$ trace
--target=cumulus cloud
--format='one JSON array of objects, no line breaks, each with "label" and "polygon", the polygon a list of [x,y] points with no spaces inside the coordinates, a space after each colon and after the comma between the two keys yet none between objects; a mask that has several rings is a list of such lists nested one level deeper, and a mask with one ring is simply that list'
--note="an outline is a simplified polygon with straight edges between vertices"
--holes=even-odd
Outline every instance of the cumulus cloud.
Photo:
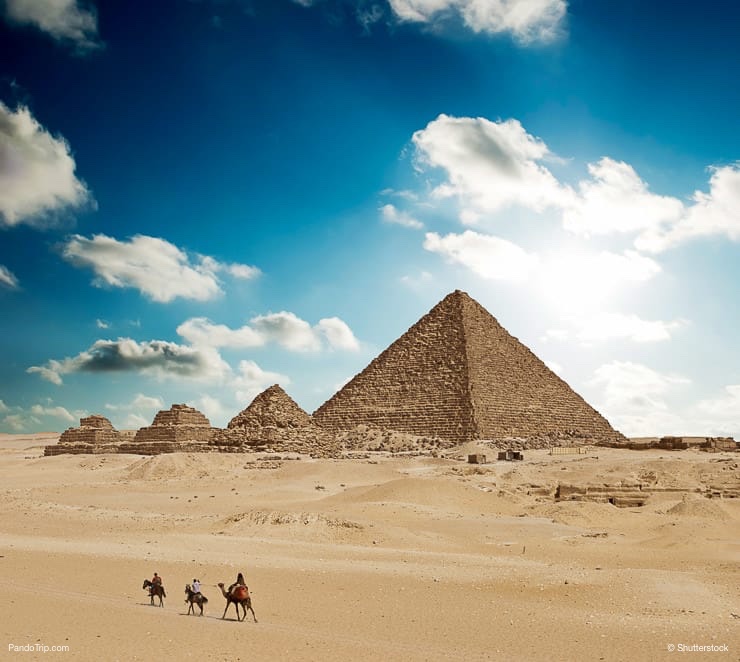
[{"label": "cumulus cloud", "polygon": [[43,426],[53,427],[57,425],[47,419],[55,419],[70,423],[86,413],[78,410],[72,414],[63,406],[54,405],[50,399],[45,404],[36,403],[27,409],[17,406],[9,407],[0,401],[0,413],[6,413],[1,422],[4,427],[14,432],[26,432],[34,428],[38,429]]},{"label": "cumulus cloud", "polygon": [[97,373],[126,372],[132,371],[164,377],[203,379],[218,379],[229,373],[230,369],[215,349],[207,347],[196,348],[158,340],[139,342],[129,338],[120,338],[116,340],[98,340],[88,349],[75,356],[59,360],[52,359],[42,366],[32,366],[26,370],[30,373],[37,373],[44,379],[60,386],[63,382],[63,375],[80,372]]},{"label": "cumulus cloud", "polygon": [[604,312],[589,316],[571,319],[574,331],[570,332],[560,329],[551,329],[546,332],[546,339],[565,340],[572,336],[581,344],[587,346],[611,340],[628,340],[640,343],[646,343],[670,340],[674,330],[681,328],[688,323],[684,320],[665,321],[661,320],[645,320],[634,314],[626,314],[610,312]]},{"label": "cumulus cloud", "polygon": [[461,234],[451,233],[443,237],[436,233],[426,233],[423,246],[426,250],[440,254],[451,262],[461,264],[483,278],[493,280],[525,280],[538,265],[538,255],[528,253],[516,244],[504,239],[468,230]]},{"label": "cumulus cloud", "polygon": [[381,217],[384,222],[392,224],[400,225],[404,227],[415,229],[422,229],[425,225],[413,217],[407,212],[400,210],[393,204],[385,204],[380,209]]},{"label": "cumulus cloud", "polygon": [[39,404],[31,406],[31,413],[37,416],[45,416],[57,418],[71,422],[75,421],[74,417],[66,408],[59,406],[43,406]]},{"label": "cumulus cloud", "polygon": [[17,278],[8,268],[3,265],[0,265],[0,286],[5,287],[11,289],[18,289],[19,285]]},{"label": "cumulus cloud", "polygon": [[442,114],[423,129],[415,132],[412,139],[417,151],[418,166],[443,169],[446,174],[446,181],[435,188],[432,194],[438,198],[456,196],[467,208],[468,218],[475,218],[474,211],[496,212],[516,204],[540,212],[551,206],[561,207],[568,203],[573,192],[562,185],[541,162],[552,156],[544,142],[528,133],[516,119],[493,122],[485,118],[453,117]]},{"label": "cumulus cloud", "polygon": [[5,16],[9,22],[24,25],[30,25],[48,34],[57,41],[72,43],[81,52],[86,52],[101,46],[98,36],[98,26],[96,8],[90,4],[85,6],[78,0],[5,0]]},{"label": "cumulus cloud", "polygon": [[695,415],[704,422],[705,433],[718,436],[734,436],[740,434],[740,384],[726,386],[721,394],[712,398],[702,400],[695,406]]},{"label": "cumulus cloud", "polygon": [[135,288],[153,301],[167,303],[178,297],[201,301],[210,300],[222,294],[217,273],[224,270],[240,278],[254,277],[260,273],[257,268],[245,265],[225,264],[207,256],[196,256],[192,258],[179,248],[163,239],[144,235],[136,235],[126,242],[105,235],[99,234],[89,239],[75,234],[62,248],[63,257],[75,266],[91,268],[97,276],[93,282],[96,286],[127,287]]},{"label": "cumulus cloud", "polygon": [[76,165],[68,144],[62,137],[54,137],[36,121],[27,107],[21,106],[13,111],[0,101],[0,162],[3,166],[0,170],[0,225],[13,226],[23,223],[40,226],[51,223],[63,212],[81,207],[92,202],[92,197],[85,184],[75,176]]},{"label": "cumulus cloud", "polygon": [[549,303],[568,311],[579,309],[599,307],[618,291],[626,287],[634,288],[638,284],[646,282],[658,275],[662,270],[659,264],[651,258],[630,250],[620,253],[608,251],[590,252],[584,250],[573,252],[564,249],[553,252],[543,257],[538,268],[533,275],[537,288]]},{"label": "cumulus cloud", "polygon": [[159,410],[164,407],[164,403],[162,399],[158,397],[147,396],[141,393],[139,393],[133,398],[131,402],[123,404],[112,404],[106,403],[105,408],[112,411],[154,410]]},{"label": "cumulus cloud", "polygon": [[708,193],[697,191],[693,194],[693,204],[688,207],[682,217],[673,224],[647,230],[636,239],[637,248],[653,252],[660,252],[684,242],[702,237],[723,236],[733,241],[740,241],[740,185],[740,163],[727,166],[711,168],[711,174]]},{"label": "cumulus cloud", "polygon": [[679,199],[667,196],[661,196],[650,192],[647,185],[629,164],[605,157],[587,167],[592,179],[579,182],[579,196],[572,198],[571,203],[563,212],[563,224],[566,229],[577,234],[590,235],[643,232],[679,220],[685,208]]},{"label": "cumulus cloud", "polygon": [[391,9],[400,20],[409,22],[430,23],[443,20],[451,14],[459,15],[466,26],[475,32],[491,34],[508,33],[523,45],[535,42],[549,42],[561,35],[564,29],[563,25],[567,10],[567,3],[563,0],[389,0]]},{"label": "cumulus cloud", "polygon": [[266,342],[266,338],[256,330],[248,326],[244,326],[238,329],[233,329],[221,324],[214,324],[204,317],[188,319],[178,326],[176,330],[179,335],[195,346],[226,347],[236,348],[257,347],[261,346]]},{"label": "cumulus cloud", "polygon": [[601,402],[598,407],[615,427],[628,436],[660,436],[686,429],[684,420],[669,409],[665,397],[672,391],[690,383],[689,379],[680,375],[660,373],[644,365],[631,362],[613,361],[599,367],[589,385],[600,387],[603,393]]},{"label": "cumulus cloud", "polygon": [[629,163],[605,157],[587,165],[589,177],[580,181],[575,189],[556,178],[546,164],[558,161],[542,140],[529,134],[516,119],[493,122],[485,118],[455,117],[441,115],[411,137],[416,150],[416,167],[420,170],[437,169],[444,173],[443,180],[432,189],[431,199],[454,198],[459,205],[459,219],[465,225],[475,225],[493,214],[515,206],[538,213],[550,210],[560,215],[564,229],[577,236],[631,235],[638,250],[657,254],[689,240],[704,237],[724,237],[732,241],[740,241],[740,163],[710,168],[709,192],[695,191],[689,204],[678,198],[654,193]]},{"label": "cumulus cloud", "polygon": [[359,343],[348,325],[338,317],[321,319],[313,328],[309,323],[290,312],[283,311],[253,317],[248,324],[237,329],[233,329],[221,324],[215,324],[206,318],[190,318],[177,327],[177,333],[194,346],[239,348],[258,347],[274,342],[291,351],[319,351],[322,347],[322,340],[330,349],[355,350],[359,348]]},{"label": "cumulus cloud", "polygon": [[239,364],[237,374],[233,380],[231,385],[235,392],[238,400],[244,402],[249,402],[255,397],[269,386],[276,383],[286,386],[291,381],[289,377],[275,372],[266,371],[253,361],[249,360],[242,360]]}]

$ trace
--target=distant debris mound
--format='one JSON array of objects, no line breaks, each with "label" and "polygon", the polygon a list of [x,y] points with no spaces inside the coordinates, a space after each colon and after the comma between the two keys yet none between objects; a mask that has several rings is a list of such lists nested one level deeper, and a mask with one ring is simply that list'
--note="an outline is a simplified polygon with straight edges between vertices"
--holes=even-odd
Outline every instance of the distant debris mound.
[{"label": "distant debris mound", "polygon": [[249,406],[232,419],[225,430],[218,430],[214,436],[211,443],[222,451],[264,451],[280,453],[291,452],[306,454],[316,457],[333,457],[339,454],[339,445],[335,435],[314,425],[310,416],[276,383],[256,396]]},{"label": "distant debris mound", "polygon": [[125,438],[113,426],[107,418],[101,415],[92,415],[80,419],[80,427],[69,428],[63,432],[57,444],[46,446],[44,452],[46,456],[70,453],[74,454],[87,453],[104,453],[117,452],[117,445]]},{"label": "distant debris mound", "polygon": [[456,290],[441,301],[313,414],[314,423],[336,432],[351,430],[360,424],[423,436],[437,436],[459,445],[477,439],[498,440],[515,437],[523,439],[523,448],[563,442],[568,444],[593,443],[597,440],[617,441],[626,439],[526,347],[504,329],[492,315],[466,293]]}]

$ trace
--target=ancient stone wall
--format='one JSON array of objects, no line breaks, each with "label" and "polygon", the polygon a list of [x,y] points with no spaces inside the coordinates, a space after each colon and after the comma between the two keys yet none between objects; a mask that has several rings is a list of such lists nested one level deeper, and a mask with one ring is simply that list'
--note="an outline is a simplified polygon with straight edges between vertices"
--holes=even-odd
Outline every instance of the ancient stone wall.
[{"label": "ancient stone wall", "polygon": [[437,436],[458,442],[466,441],[478,437],[468,390],[468,370],[464,348],[464,334],[458,299],[450,294],[374,360],[367,367],[313,414],[313,420],[319,425],[333,431],[349,430],[360,424],[419,435]]}]

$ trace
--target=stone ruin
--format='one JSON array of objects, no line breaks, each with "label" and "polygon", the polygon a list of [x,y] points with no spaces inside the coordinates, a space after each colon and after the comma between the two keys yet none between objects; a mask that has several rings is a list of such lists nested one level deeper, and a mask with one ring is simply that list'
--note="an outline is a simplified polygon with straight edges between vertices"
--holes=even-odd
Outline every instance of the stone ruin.
[{"label": "stone ruin", "polygon": [[212,426],[207,417],[197,410],[185,404],[175,404],[168,410],[162,410],[157,413],[151,426],[139,429],[132,442],[121,446],[118,452],[125,452],[141,454],[154,454],[172,452],[198,452],[211,450],[210,443],[216,431]]},{"label": "stone ruin", "polygon": [[624,441],[624,437],[525,346],[505,330],[492,315],[464,292],[456,290],[438,304],[376,358],[336,394],[313,413],[313,420],[322,427],[337,432],[349,430],[360,424],[418,435],[437,436],[457,444],[481,439],[505,442],[508,448],[517,439],[519,448],[543,447],[561,443],[574,445],[599,441]]},{"label": "stone ruin", "polygon": [[279,453],[290,452],[311,454],[316,457],[324,457],[337,456],[339,445],[334,435],[316,426],[309,415],[276,383],[257,396],[248,407],[231,419],[226,429],[217,431],[212,441],[220,450],[233,452],[258,450]]},{"label": "stone ruin", "polygon": [[44,452],[46,456],[68,453],[103,453],[118,452],[117,447],[125,438],[120,432],[116,430],[106,417],[99,415],[93,415],[81,418],[79,427],[69,428],[63,432],[57,444],[46,446]]}]

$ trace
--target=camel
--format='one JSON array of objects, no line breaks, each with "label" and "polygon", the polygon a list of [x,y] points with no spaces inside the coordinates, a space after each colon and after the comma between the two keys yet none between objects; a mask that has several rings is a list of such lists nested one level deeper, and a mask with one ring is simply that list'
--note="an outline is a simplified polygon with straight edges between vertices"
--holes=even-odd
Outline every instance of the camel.
[{"label": "camel", "polygon": [[[234,603],[237,614],[237,620],[242,621],[246,619],[247,610],[252,612],[255,624],[257,621],[256,616],[251,603],[251,599],[247,587],[243,585],[238,585],[234,587],[231,593],[227,593],[223,583],[217,583],[218,586],[227,602],[222,619],[224,619],[230,604]],[[241,605],[243,610],[243,618],[239,618],[239,605]]]},{"label": "camel", "polygon": [[154,606],[154,600],[155,596],[159,598],[159,606],[163,608],[163,600],[166,596],[164,588],[162,584],[153,584],[149,579],[145,579],[143,584],[142,589],[149,589],[150,595],[151,605]]},{"label": "camel", "polygon": [[194,605],[198,605],[200,609],[200,616],[203,616],[203,607],[208,601],[207,597],[206,597],[200,593],[195,593],[192,589],[191,585],[187,584],[185,588],[185,592],[187,596],[185,602],[189,602],[188,616],[191,612],[195,616]]}]

